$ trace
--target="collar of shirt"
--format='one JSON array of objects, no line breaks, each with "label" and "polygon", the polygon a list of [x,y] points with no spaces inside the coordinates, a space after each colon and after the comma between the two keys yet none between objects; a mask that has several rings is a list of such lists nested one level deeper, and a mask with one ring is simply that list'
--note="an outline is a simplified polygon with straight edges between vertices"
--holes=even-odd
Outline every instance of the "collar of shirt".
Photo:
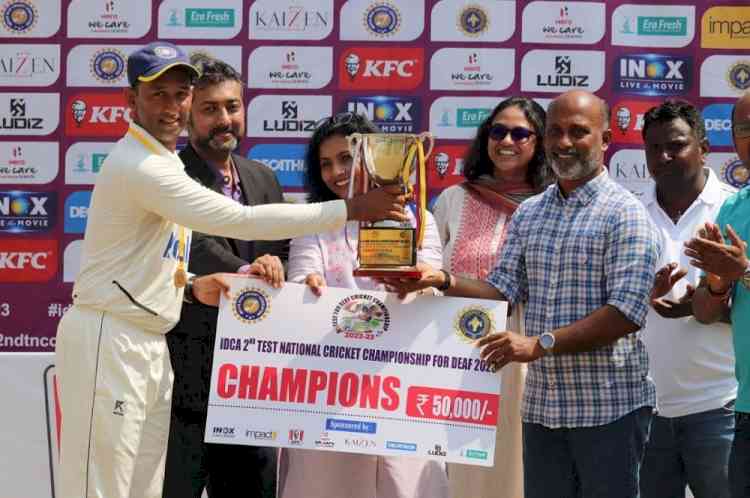
[{"label": "collar of shirt", "polygon": [[217,165],[212,162],[204,160],[214,174],[215,180],[218,186],[222,188],[228,187],[233,191],[239,189],[240,181],[239,174],[237,170],[233,159],[230,154],[230,161],[231,183],[225,183],[225,173],[217,167]]},{"label": "collar of shirt", "polygon": [[170,151],[147,131],[138,125],[132,120],[130,121],[128,133],[131,136],[153,154],[160,155],[172,158],[179,158],[176,151]]},{"label": "collar of shirt", "polygon": [[550,191],[552,193],[552,197],[558,204],[565,205],[584,206],[588,205],[597,194],[604,189],[609,178],[608,173],[605,167],[601,173],[584,184],[578,187],[569,193],[567,197],[563,196],[561,189],[560,191],[559,183],[555,183]]},{"label": "collar of shirt", "polygon": [[[703,171],[707,173],[707,179],[703,190],[686,212],[690,211],[696,203],[702,203],[709,206],[713,206],[717,203],[723,202],[723,198],[721,194],[722,184],[712,169],[704,166]],[[654,206],[659,206],[657,200],[656,185],[653,181],[646,191],[645,190],[641,199],[644,205],[650,209]]]}]

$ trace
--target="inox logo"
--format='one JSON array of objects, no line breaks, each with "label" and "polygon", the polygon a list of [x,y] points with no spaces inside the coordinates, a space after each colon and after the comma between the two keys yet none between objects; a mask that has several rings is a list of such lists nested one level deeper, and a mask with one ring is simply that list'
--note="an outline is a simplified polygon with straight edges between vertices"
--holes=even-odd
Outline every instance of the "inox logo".
[{"label": "inox logo", "polygon": [[677,60],[664,60],[663,63],[659,62],[649,62],[643,59],[634,59],[624,58],[620,60],[620,75],[624,77],[635,78],[647,78],[651,79],[656,78],[679,80],[684,79],[681,69],[685,61]]},{"label": "inox logo", "polygon": [[410,77],[414,75],[413,70],[417,62],[415,59],[408,59],[406,60],[367,60],[362,76],[365,77],[388,77],[393,73],[394,73],[401,77]]},{"label": "inox logo", "polygon": [[[20,210],[18,207],[14,206],[10,196],[4,196],[0,201],[0,214],[8,216],[12,214],[17,215],[22,214],[28,216],[44,216],[48,214],[45,205],[48,200],[48,197],[43,197],[29,196],[28,199],[31,203],[31,206],[23,206]],[[12,208],[14,212],[11,212]]]},{"label": "inox logo", "polygon": [[[368,119],[372,121],[377,119],[376,112],[376,104],[373,102],[349,102],[346,109],[350,112],[367,115]],[[410,111],[414,104],[410,102],[393,102],[394,107],[396,112],[394,117],[388,119],[391,121],[413,121]]]},{"label": "inox logo", "polygon": [[230,436],[234,436],[235,432],[235,428],[233,427],[221,426],[217,426],[213,427],[213,435]]}]

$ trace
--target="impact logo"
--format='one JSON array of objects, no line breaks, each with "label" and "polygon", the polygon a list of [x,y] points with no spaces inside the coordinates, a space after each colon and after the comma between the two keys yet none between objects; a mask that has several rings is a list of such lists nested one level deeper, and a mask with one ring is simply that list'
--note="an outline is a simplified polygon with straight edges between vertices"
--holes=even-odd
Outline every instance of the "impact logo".
[{"label": "impact logo", "polygon": [[611,126],[613,141],[617,143],[635,143],[639,144],[643,143],[641,131],[643,126],[644,115],[650,108],[659,104],[659,102],[653,101],[640,101],[628,100],[617,103],[612,109]]},{"label": "impact logo", "polygon": [[424,52],[422,48],[396,48],[387,50],[376,48],[355,47],[344,51],[341,56],[339,85],[341,89],[360,90],[368,89],[409,90],[417,88],[422,82],[424,70],[423,66]]},{"label": "impact logo", "polygon": [[726,78],[731,88],[740,92],[750,89],[750,60],[743,60],[735,63],[729,67]]},{"label": "impact logo", "polygon": [[731,117],[733,104],[710,104],[703,109],[702,115],[708,140],[711,146],[732,146],[733,142],[732,137],[732,128]]},{"label": "impact logo", "polygon": [[386,38],[393,35],[400,29],[402,21],[401,15],[397,7],[391,2],[386,1],[382,2],[376,2],[370,5],[363,14],[363,26],[372,34],[382,38]]},{"label": "impact logo", "polygon": [[109,84],[117,83],[122,80],[125,72],[126,64],[126,56],[120,50],[113,48],[105,48],[95,52],[91,58],[89,66],[91,75],[98,81]]},{"label": "impact logo", "polygon": [[473,4],[469,4],[458,12],[457,25],[458,29],[466,35],[472,37],[478,37],[484,33],[489,28],[489,17],[486,11],[481,6]]},{"label": "impact logo", "polygon": [[736,48],[745,49],[750,48],[750,7],[728,6],[710,7],[703,15],[701,47],[706,48]]},{"label": "impact logo", "polygon": [[378,337],[388,330],[390,325],[390,315],[384,303],[376,297],[365,294],[356,294],[347,297],[338,303],[333,312],[332,321],[333,328],[337,334],[342,334],[347,338],[372,340]]},{"label": "impact logo", "polygon": [[245,436],[250,439],[264,441],[274,441],[277,439],[278,433],[275,431],[248,430],[247,430],[245,432]]},{"label": "impact logo", "polygon": [[9,191],[0,193],[0,231],[15,233],[34,232],[43,232],[54,228],[56,217],[56,206],[57,194],[53,192],[38,192]]},{"label": "impact logo", "polygon": [[57,240],[26,239],[0,239],[0,283],[48,282],[57,274],[58,264],[58,244]]},{"label": "impact logo", "polygon": [[31,1],[27,0],[8,0],[0,8],[0,16],[2,19],[2,25],[4,29],[14,35],[30,33],[37,23],[39,16],[37,9]]},{"label": "impact logo", "polygon": [[750,184],[750,172],[744,162],[738,158],[734,158],[721,165],[720,179],[730,185],[738,189],[741,189]]},{"label": "impact logo", "polygon": [[64,205],[64,233],[84,233],[86,228],[88,212],[91,199],[91,191],[78,191],[70,194],[66,199]]},{"label": "impact logo", "polygon": [[130,119],[130,110],[122,92],[103,94],[76,94],[69,98],[66,113],[66,134],[73,136],[95,136],[120,137],[128,130]]},{"label": "impact logo", "polygon": [[233,314],[237,320],[247,324],[252,324],[265,319],[270,309],[270,297],[266,292],[261,289],[255,288],[243,288],[232,297],[232,310]]},{"label": "impact logo", "polygon": [[635,54],[622,56],[617,58],[613,67],[616,72],[614,80],[614,89],[626,93],[644,95],[683,95],[691,90],[692,58],[651,54]]},{"label": "impact logo", "polygon": [[494,331],[494,323],[492,315],[486,308],[475,306],[462,309],[455,318],[455,330],[462,341],[469,342],[475,341]]},{"label": "impact logo", "polygon": [[383,133],[413,133],[421,129],[419,119],[421,112],[421,106],[419,98],[415,97],[372,96],[374,97],[353,97],[346,102],[344,110],[350,112],[364,115],[377,126]]}]

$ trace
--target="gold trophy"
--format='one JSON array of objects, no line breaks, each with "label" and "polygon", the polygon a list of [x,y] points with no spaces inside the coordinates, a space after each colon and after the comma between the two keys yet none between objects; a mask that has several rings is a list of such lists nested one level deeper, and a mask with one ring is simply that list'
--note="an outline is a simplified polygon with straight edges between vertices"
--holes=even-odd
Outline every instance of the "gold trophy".
[{"label": "gold trophy", "polygon": [[[353,160],[353,170],[350,177],[349,198],[355,193],[364,193],[372,186],[401,185],[405,193],[412,192],[417,203],[416,227],[403,223],[387,220],[370,223],[359,223],[358,265],[353,274],[359,277],[396,277],[419,278],[420,273],[416,268],[417,257],[416,252],[422,245],[426,215],[426,172],[425,165],[434,145],[433,137],[428,131],[420,134],[387,134],[381,133],[367,134],[355,133],[347,137]],[[410,177],[416,169],[416,189],[411,186]],[[429,141],[426,153],[424,141]]]}]

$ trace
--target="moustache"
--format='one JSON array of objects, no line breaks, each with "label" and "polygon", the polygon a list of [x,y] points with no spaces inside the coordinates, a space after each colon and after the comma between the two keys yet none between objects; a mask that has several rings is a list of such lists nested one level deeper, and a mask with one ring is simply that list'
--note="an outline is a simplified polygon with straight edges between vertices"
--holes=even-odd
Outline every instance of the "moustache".
[{"label": "moustache", "polygon": [[212,130],[210,134],[210,139],[214,139],[218,134],[229,133],[236,139],[239,140],[238,134],[236,130],[233,129],[228,127],[223,127],[225,128],[217,128]]}]

